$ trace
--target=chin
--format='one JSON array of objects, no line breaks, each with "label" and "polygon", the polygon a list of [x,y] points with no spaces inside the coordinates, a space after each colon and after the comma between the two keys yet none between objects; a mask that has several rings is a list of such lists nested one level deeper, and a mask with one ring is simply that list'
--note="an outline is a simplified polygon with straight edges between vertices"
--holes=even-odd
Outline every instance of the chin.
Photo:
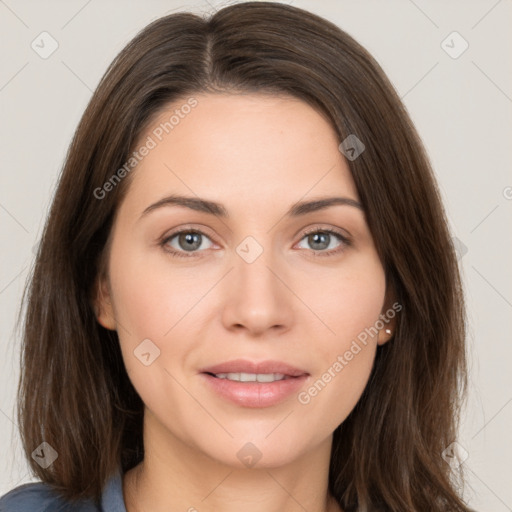
[{"label": "chin", "polygon": [[[224,465],[237,468],[258,469],[269,469],[282,467],[292,463],[298,459],[303,453],[307,451],[307,443],[289,435],[283,430],[280,436],[276,435],[272,440],[273,433],[267,438],[268,432],[256,436],[237,436],[224,443],[219,443],[214,447],[211,446],[205,447],[204,453]],[[315,448],[311,445],[311,449]]]}]

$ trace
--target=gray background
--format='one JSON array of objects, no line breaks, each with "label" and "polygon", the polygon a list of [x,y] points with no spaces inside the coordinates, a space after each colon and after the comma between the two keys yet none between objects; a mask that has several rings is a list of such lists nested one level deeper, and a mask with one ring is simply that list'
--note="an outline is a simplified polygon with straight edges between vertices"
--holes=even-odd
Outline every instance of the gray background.
[{"label": "gray background", "polygon": [[[512,444],[510,440],[512,413],[511,331],[512,288],[510,216],[512,211],[511,140],[512,84],[511,0],[452,1],[400,0],[388,1],[323,0],[319,1],[285,0],[328,18],[353,36],[375,56],[396,87],[422,137],[436,171],[457,246],[466,289],[469,320],[470,392],[457,442],[468,453],[463,463],[469,480],[463,495],[478,510],[512,511]],[[15,397],[18,375],[19,338],[15,330],[15,318],[36,245],[70,139],[89,98],[109,63],[138,30],[154,19],[173,11],[211,12],[227,2],[125,1],[86,0],[33,2],[18,0],[0,0],[0,28],[2,64],[0,71],[1,142],[0,199],[0,330],[2,353],[0,364],[0,461],[0,494],[24,482],[32,481],[21,452],[15,419]],[[30,45],[45,30],[58,42],[58,49],[45,60]],[[452,58],[463,49],[464,41],[451,34],[456,30],[470,46],[458,58]]]}]

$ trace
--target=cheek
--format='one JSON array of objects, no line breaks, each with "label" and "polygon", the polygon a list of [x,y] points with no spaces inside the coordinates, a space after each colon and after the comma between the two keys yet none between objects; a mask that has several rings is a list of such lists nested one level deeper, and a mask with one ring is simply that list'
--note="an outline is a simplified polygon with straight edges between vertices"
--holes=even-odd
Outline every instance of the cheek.
[{"label": "cheek", "polygon": [[322,418],[325,428],[334,430],[345,419],[355,406],[363,392],[371,372],[376,351],[377,341],[375,326],[383,307],[385,292],[385,276],[379,260],[372,256],[346,265],[334,279],[331,272],[329,279],[318,276],[317,283],[322,284],[323,292],[309,293],[308,298],[316,307],[315,313],[321,318],[324,324],[322,336],[316,338],[317,342],[315,348],[316,358],[315,373],[309,384],[297,399],[307,410],[308,417]]},{"label": "cheek", "polygon": [[369,345],[355,349],[349,350],[351,360],[347,359],[347,351],[333,354],[329,364],[298,396],[298,401],[302,410],[302,414],[311,423],[310,427],[315,436],[319,439],[332,433],[350,414],[360,399],[370,376],[376,348]]},{"label": "cheek", "polygon": [[[172,263],[167,261],[165,257],[148,257],[147,253],[142,254],[133,253],[116,259],[119,263],[112,267],[111,274],[112,289],[115,301],[115,310],[116,318],[122,325],[134,341],[147,338],[161,341],[166,335],[172,336],[171,332],[175,327],[198,303],[208,290],[209,281],[205,282],[204,275],[193,269],[180,270],[172,271]],[[116,254],[112,250],[112,257],[116,258]]]},{"label": "cheek", "polygon": [[374,324],[378,319],[384,305],[385,291],[385,277],[383,269],[375,254],[359,255],[348,259],[336,272],[331,269],[323,269],[315,273],[315,279],[302,283],[298,293],[303,297],[314,314],[322,323],[323,336],[319,348],[327,354],[346,349],[352,340]]},{"label": "cheek", "polygon": [[[122,354],[126,369],[135,387],[146,403],[155,395],[154,390],[161,390],[164,396],[171,391],[172,380],[166,370],[173,372],[172,363],[181,362],[186,356],[188,346],[183,343],[170,343],[174,339],[185,340],[184,328],[188,336],[187,325],[188,315],[194,315],[194,306],[206,291],[206,284],[201,285],[201,279],[194,278],[183,272],[169,272],[170,264],[164,257],[154,258],[146,252],[142,252],[123,250],[128,244],[119,239],[117,245],[113,245],[111,255],[110,275],[115,313]],[[146,360],[149,365],[145,367],[144,356]]]},{"label": "cheek", "polygon": [[173,378],[176,366],[180,367],[186,357],[190,346],[182,341],[192,334],[187,329],[187,314],[193,314],[193,307],[204,292],[201,288],[199,279],[193,279],[178,272],[170,272],[168,262],[163,258],[152,258],[151,255],[127,251],[123,253],[121,243],[117,248],[113,246],[111,254],[113,264],[110,269],[112,291],[121,350],[126,370],[132,383],[145,404],[150,410],[161,410],[164,403],[179,403],[183,398],[181,389]]}]

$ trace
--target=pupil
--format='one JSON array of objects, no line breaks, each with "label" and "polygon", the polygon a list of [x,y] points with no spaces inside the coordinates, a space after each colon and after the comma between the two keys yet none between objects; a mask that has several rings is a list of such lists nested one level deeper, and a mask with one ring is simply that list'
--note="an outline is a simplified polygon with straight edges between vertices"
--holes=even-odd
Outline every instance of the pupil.
[{"label": "pupil", "polygon": [[[196,249],[200,246],[199,235],[198,233],[188,233],[184,235],[181,235],[183,241],[183,238],[186,243],[185,244],[185,250],[187,247],[187,243],[188,245],[188,249]],[[194,244],[194,240],[195,238],[195,242]]]},{"label": "pupil", "polygon": [[[324,249],[328,246],[328,242],[325,241],[329,235],[326,233],[316,233],[312,235],[311,236],[313,244],[319,244],[323,247],[315,247],[318,249]],[[324,240],[323,242],[319,239],[323,236]]]}]

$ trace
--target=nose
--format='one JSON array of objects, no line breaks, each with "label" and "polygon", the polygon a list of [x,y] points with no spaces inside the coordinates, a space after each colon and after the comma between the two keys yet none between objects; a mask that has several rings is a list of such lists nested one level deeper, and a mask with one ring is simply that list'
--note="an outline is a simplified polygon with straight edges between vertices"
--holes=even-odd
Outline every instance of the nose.
[{"label": "nose", "polygon": [[288,274],[272,255],[270,250],[264,250],[255,261],[249,262],[235,252],[233,256],[234,268],[228,275],[223,288],[224,297],[222,319],[225,328],[232,331],[237,330],[245,330],[252,336],[262,336],[268,331],[287,331],[292,324],[294,295],[288,282],[290,278]]}]

